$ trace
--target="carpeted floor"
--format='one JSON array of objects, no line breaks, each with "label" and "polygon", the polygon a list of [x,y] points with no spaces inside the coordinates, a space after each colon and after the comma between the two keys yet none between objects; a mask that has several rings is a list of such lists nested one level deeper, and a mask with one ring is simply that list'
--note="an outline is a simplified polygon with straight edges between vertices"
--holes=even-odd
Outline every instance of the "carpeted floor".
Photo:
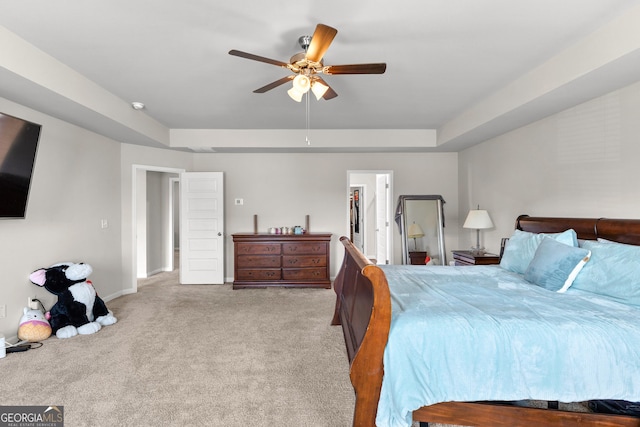
[{"label": "carpeted floor", "polygon": [[339,427],[351,426],[354,404],[354,394],[349,379],[348,365],[341,328],[330,325],[335,296],[332,290],[279,288],[232,290],[230,285],[179,285],[178,270],[138,281],[138,293],[121,297],[106,303],[120,321],[114,325],[105,327],[96,334],[61,340],[51,336],[41,348],[21,353],[13,353],[0,360],[0,405],[63,405],[66,426],[102,426]]},{"label": "carpeted floor", "polygon": [[141,282],[138,293],[121,297],[106,303],[120,321],[91,335],[62,340],[51,336],[41,348],[7,355],[0,363],[2,405],[63,405],[67,426],[270,426],[350,426],[352,418],[354,395],[349,378],[341,328],[329,326],[335,295],[331,290],[281,288],[233,291],[229,285],[178,285],[176,272],[154,276]]}]

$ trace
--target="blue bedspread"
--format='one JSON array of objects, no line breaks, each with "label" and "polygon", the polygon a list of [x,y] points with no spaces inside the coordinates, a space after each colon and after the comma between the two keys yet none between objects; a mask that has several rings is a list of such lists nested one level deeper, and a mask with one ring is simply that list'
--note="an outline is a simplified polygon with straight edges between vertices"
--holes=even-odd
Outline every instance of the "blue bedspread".
[{"label": "blue bedspread", "polygon": [[382,427],[411,426],[411,412],[419,407],[445,401],[513,400],[531,399],[575,402],[601,398],[640,401],[640,309],[588,293],[570,289],[564,294],[555,293],[528,283],[519,275],[495,266],[458,267],[444,266],[417,267],[392,265],[383,267],[390,286],[392,301],[392,320],[389,338],[384,355],[384,375],[377,416],[377,426]]}]

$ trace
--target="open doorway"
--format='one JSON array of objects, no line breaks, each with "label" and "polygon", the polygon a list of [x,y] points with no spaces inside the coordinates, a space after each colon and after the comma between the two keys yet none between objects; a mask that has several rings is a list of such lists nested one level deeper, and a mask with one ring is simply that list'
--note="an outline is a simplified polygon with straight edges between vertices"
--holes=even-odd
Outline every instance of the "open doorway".
[{"label": "open doorway", "polygon": [[369,225],[367,220],[365,222],[366,214],[365,210],[368,206],[361,201],[366,200],[365,194],[365,186],[362,185],[350,186],[350,239],[357,248],[363,253],[365,253],[365,226]]},{"label": "open doorway", "polygon": [[391,202],[392,198],[391,190],[392,186],[392,171],[348,171],[347,187],[348,203],[347,211],[349,235],[354,244],[358,247],[367,258],[376,260],[378,264],[391,264],[392,235],[391,230],[392,206]]},{"label": "open doorway", "polygon": [[145,279],[159,272],[165,272],[174,270],[175,254],[179,244],[175,239],[175,223],[174,216],[180,213],[175,206],[177,202],[178,194],[175,186],[183,169],[168,168],[143,165],[133,165],[132,176],[132,233],[134,248],[132,255],[133,276],[131,281],[132,285],[132,291],[136,293],[138,286],[138,279]]},{"label": "open doorway", "polygon": [[171,220],[172,234],[171,246],[173,249],[173,256],[171,260],[171,271],[179,270],[179,258],[180,226],[179,228],[180,220],[180,179],[177,177],[171,177],[170,180],[169,195],[171,214]]}]

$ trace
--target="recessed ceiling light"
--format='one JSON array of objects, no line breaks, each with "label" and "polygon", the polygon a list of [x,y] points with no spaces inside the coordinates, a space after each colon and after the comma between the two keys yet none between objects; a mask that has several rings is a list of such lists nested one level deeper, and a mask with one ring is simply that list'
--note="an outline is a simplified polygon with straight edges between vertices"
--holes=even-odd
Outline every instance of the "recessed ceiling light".
[{"label": "recessed ceiling light", "polygon": [[145,108],[145,107],[144,103],[140,102],[132,102],[131,105],[133,109],[137,110],[141,110]]}]

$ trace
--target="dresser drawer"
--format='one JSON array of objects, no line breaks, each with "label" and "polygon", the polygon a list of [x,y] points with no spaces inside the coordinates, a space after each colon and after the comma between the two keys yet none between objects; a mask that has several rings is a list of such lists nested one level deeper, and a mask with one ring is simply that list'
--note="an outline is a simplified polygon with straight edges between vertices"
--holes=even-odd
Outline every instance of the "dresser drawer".
[{"label": "dresser drawer", "polygon": [[315,281],[328,279],[327,274],[326,268],[284,268],[282,271],[284,280],[296,280],[300,281],[309,280]]},{"label": "dresser drawer", "polygon": [[319,242],[296,242],[292,243],[284,243],[282,246],[282,253],[285,255],[310,254],[326,254],[327,252],[326,244]]},{"label": "dresser drawer", "polygon": [[293,256],[289,255],[284,255],[282,258],[282,267],[287,268],[294,267],[292,268],[311,267],[325,267],[327,262],[326,256],[302,255]]},{"label": "dresser drawer", "polygon": [[281,272],[282,270],[278,268],[276,269],[260,268],[262,269],[238,269],[236,272],[236,280],[253,281],[267,281],[282,280],[282,276]]},{"label": "dresser drawer", "polygon": [[281,245],[276,243],[236,243],[236,250],[238,255],[246,255],[250,254],[255,255],[261,254],[262,255],[279,255]]},{"label": "dresser drawer", "polygon": [[271,268],[279,268],[281,265],[281,255],[239,255],[237,258],[237,267],[242,269],[249,268],[258,268],[262,267]]}]

